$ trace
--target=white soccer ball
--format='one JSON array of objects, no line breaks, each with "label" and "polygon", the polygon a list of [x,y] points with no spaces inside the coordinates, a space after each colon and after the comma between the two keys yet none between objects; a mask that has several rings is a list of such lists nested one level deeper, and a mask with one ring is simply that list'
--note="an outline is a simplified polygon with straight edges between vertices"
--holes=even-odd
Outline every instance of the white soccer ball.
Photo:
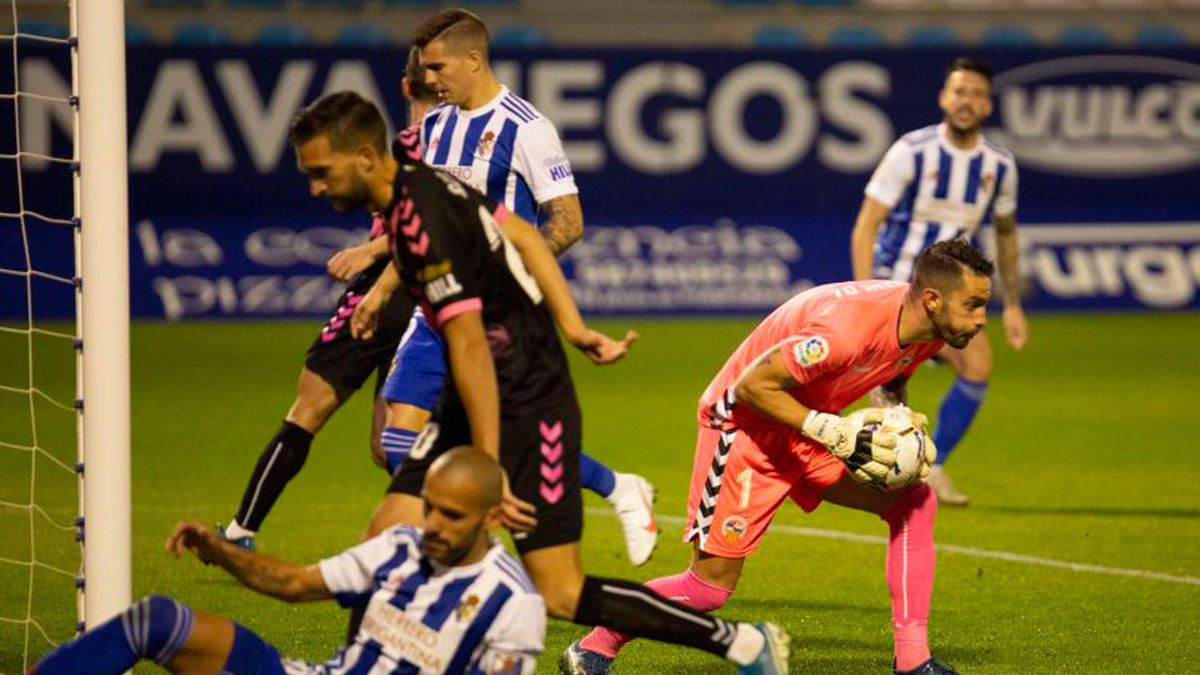
[{"label": "white soccer ball", "polygon": [[871,423],[864,425],[865,429],[894,433],[899,435],[896,464],[888,472],[882,483],[885,490],[898,490],[924,482],[929,474],[929,469],[936,457],[936,450],[933,442],[927,433],[915,425],[912,411],[905,406],[884,408],[884,419],[882,423]]}]

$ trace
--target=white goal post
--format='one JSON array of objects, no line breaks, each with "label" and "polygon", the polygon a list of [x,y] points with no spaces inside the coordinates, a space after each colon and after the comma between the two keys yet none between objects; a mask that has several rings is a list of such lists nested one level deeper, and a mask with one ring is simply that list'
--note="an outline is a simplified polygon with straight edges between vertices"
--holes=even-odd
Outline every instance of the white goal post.
[{"label": "white goal post", "polygon": [[82,407],[81,457],[84,463],[82,493],[84,524],[84,625],[90,629],[126,608],[131,599],[131,517],[128,227],[126,91],[123,0],[72,0],[71,12],[78,43],[74,54],[79,118],[75,142],[79,164],[76,201],[80,221],[77,262],[81,281],[77,318],[82,339],[80,368]]}]

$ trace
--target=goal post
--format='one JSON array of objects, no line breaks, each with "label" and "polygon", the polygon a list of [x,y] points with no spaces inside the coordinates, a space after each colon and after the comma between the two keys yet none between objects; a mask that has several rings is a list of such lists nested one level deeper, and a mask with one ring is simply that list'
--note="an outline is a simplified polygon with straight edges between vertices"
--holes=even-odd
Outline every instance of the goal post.
[{"label": "goal post", "polygon": [[76,141],[78,152],[79,275],[81,279],[78,313],[82,339],[81,357],[84,565],[84,625],[90,629],[126,608],[131,599],[131,511],[129,309],[129,242],[127,176],[126,92],[123,0],[72,0],[72,13],[78,44],[74,55],[79,119]]}]

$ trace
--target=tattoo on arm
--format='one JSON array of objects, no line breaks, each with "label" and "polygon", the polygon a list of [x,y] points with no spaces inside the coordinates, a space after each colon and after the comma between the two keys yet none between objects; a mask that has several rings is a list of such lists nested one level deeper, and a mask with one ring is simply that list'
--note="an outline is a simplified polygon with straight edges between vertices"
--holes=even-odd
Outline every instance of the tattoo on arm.
[{"label": "tattoo on arm", "polygon": [[559,256],[578,240],[582,236],[583,228],[583,221],[581,207],[578,195],[571,194],[554,198],[542,204],[540,208],[545,217],[546,224],[542,229],[542,233],[554,255]]},{"label": "tattoo on arm", "polygon": [[1019,304],[1020,296],[1019,249],[1015,216],[995,217],[995,225],[998,265],[1004,288],[1004,303],[1009,304]]},{"label": "tattoo on arm", "polygon": [[221,562],[223,567],[245,585],[251,589],[270,596],[286,600],[304,599],[295,593],[295,588],[297,567],[269,556],[249,552],[235,546],[226,546],[224,558]]}]

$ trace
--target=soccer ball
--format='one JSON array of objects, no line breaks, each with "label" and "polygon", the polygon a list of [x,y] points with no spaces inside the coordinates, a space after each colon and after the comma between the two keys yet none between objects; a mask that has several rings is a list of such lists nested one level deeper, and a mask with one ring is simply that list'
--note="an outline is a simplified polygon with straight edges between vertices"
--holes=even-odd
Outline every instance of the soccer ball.
[{"label": "soccer ball", "polygon": [[884,419],[882,423],[869,423],[863,426],[864,429],[898,434],[897,457],[896,464],[888,472],[881,485],[886,490],[898,490],[924,482],[929,473],[929,467],[936,458],[936,451],[933,441],[926,432],[915,425],[912,411],[906,406],[884,408]]}]

